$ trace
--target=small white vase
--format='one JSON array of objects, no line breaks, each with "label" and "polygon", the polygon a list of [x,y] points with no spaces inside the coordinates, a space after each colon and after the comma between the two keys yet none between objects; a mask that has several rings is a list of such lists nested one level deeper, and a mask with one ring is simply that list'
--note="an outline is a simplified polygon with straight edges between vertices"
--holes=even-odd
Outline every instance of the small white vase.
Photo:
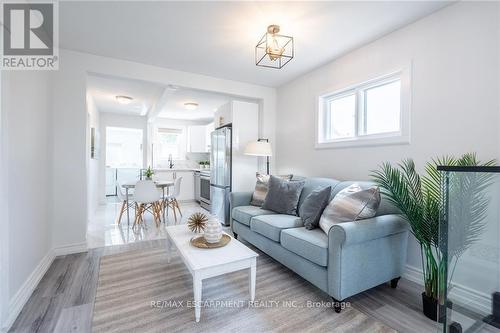
[{"label": "small white vase", "polygon": [[216,219],[214,218],[210,218],[206,225],[204,232],[204,234],[205,240],[209,243],[215,243],[219,242],[222,237],[222,226],[220,222]]}]

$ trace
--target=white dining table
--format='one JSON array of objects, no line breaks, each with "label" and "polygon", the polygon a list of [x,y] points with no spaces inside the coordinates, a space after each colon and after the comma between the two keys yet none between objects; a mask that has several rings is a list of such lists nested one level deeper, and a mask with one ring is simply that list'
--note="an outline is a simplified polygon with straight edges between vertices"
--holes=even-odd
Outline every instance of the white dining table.
[{"label": "white dining table", "polygon": [[[155,185],[162,190],[162,199],[165,200],[167,194],[168,197],[169,193],[169,188],[174,185],[174,181],[154,181]],[[129,206],[129,190],[135,188],[136,182],[127,182],[122,184],[122,186],[125,190],[126,197],[127,215],[127,224],[130,225]],[[166,222],[166,220],[165,213],[166,209],[163,209],[163,221]],[[166,188],[166,192],[165,194],[165,190]]]}]

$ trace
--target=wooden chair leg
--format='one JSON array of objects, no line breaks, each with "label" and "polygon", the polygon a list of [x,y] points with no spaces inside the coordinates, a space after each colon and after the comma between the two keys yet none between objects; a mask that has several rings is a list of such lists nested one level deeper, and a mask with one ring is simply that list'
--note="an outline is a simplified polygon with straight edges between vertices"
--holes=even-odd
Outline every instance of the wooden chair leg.
[{"label": "wooden chair leg", "polygon": [[138,226],[141,222],[142,216],[142,209],[140,204],[138,207],[138,209],[136,218],[137,220],[137,224]]},{"label": "wooden chair leg", "polygon": [[175,200],[174,198],[175,204],[178,210],[181,217],[183,216],[179,206],[179,204],[176,198]]},{"label": "wooden chair leg", "polygon": [[122,205],[121,206],[120,212],[117,218],[116,224],[118,224],[118,226],[121,222],[122,216],[124,212],[125,209],[126,201],[123,201]]},{"label": "wooden chair leg", "polygon": [[141,204],[140,207],[140,212],[139,216],[140,220],[139,221],[141,224],[145,224],[144,217],[146,210],[146,206],[145,204]]},{"label": "wooden chair leg", "polygon": [[174,216],[175,223],[176,221],[177,223],[177,217],[176,213],[175,204],[173,200],[170,203]]},{"label": "wooden chair leg", "polygon": [[153,204],[150,204],[151,213],[153,217],[153,219],[156,225],[156,217],[157,219],[156,212],[156,208],[155,203],[151,203]]},{"label": "wooden chair leg", "polygon": [[160,205],[157,201],[155,204],[154,202],[155,218],[156,227],[159,227],[160,211],[161,207],[160,209]]},{"label": "wooden chair leg", "polygon": [[133,228],[139,225],[140,224],[142,219],[141,218],[143,211],[143,204],[138,205],[136,204],[137,207],[135,220],[133,226]]},{"label": "wooden chair leg", "polygon": [[166,214],[168,218],[169,212],[168,210],[169,208],[172,209],[170,202],[170,199],[166,199],[165,202],[165,209],[167,209]]}]

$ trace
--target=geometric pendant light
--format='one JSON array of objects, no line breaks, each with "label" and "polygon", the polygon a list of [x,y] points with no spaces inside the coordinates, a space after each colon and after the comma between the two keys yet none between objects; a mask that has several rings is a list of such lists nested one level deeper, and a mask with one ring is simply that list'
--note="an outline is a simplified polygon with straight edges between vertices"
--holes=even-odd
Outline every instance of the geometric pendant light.
[{"label": "geometric pendant light", "polygon": [[269,25],[266,32],[256,46],[255,51],[255,60],[257,66],[280,69],[288,63],[294,56],[294,44],[293,37],[281,35],[279,35],[280,27],[277,25]]}]

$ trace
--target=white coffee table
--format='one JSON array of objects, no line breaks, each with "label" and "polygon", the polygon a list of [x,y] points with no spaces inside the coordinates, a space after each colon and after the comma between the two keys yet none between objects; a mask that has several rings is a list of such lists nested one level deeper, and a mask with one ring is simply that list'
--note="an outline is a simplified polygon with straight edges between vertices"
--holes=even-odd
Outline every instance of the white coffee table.
[{"label": "white coffee table", "polygon": [[201,309],[202,281],[207,278],[213,277],[232,272],[245,269],[249,269],[249,288],[251,301],[254,301],[255,293],[256,267],[256,258],[259,255],[234,238],[224,247],[212,249],[202,249],[194,247],[190,243],[190,239],[195,235],[184,225],[166,226],[167,236],[167,250],[168,262],[170,262],[173,244],[193,277],[193,285],[196,323],[200,320]]}]

